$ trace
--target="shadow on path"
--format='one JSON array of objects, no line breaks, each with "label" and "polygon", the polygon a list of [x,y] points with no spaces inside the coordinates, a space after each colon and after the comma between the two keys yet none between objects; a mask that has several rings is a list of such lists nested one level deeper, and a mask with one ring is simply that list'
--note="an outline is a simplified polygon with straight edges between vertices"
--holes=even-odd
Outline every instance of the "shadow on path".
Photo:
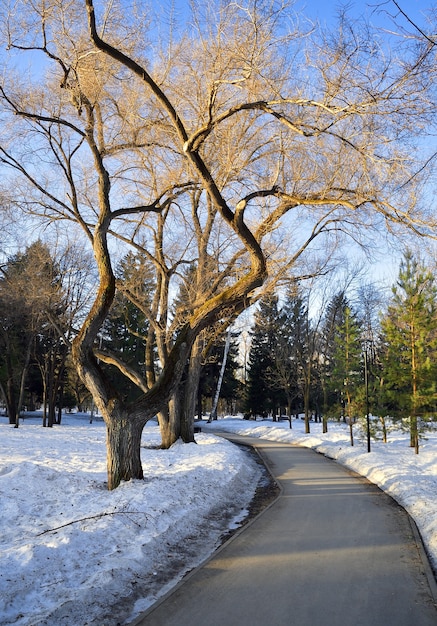
[{"label": "shadow on path", "polygon": [[291,445],[226,435],[228,439],[256,446],[281,488],[279,498],[231,539],[204,564],[189,575],[136,622],[137,626],[437,626],[437,616],[433,585],[415,529],[405,511],[377,487],[334,462],[310,450]]}]

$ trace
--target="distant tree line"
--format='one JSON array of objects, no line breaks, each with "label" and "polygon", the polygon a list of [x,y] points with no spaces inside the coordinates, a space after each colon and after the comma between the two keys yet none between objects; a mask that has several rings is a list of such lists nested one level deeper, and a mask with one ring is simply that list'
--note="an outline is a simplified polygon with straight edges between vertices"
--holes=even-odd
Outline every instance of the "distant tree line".
[{"label": "distant tree line", "polygon": [[[323,422],[325,432],[329,417],[349,422],[352,446],[354,423],[364,416],[368,406],[373,417],[372,430],[380,430],[383,440],[387,441],[387,418],[409,423],[410,443],[418,452],[420,430],[429,420],[435,419],[437,404],[437,291],[433,272],[408,250],[400,265],[399,274],[387,306],[376,311],[369,308],[369,288],[361,290],[360,297],[352,305],[345,290],[335,293],[325,305],[320,319],[315,320],[310,318],[305,290],[296,285],[289,290],[281,304],[276,294],[262,299],[254,316],[245,395],[247,416],[289,416],[303,414],[308,433],[311,419]],[[373,300],[378,301],[377,294],[373,293]]]},{"label": "distant tree line", "polygon": [[88,290],[89,258],[77,247],[67,247],[57,255],[52,254],[48,244],[38,240],[25,249],[9,257],[0,268],[0,394],[10,422],[18,427],[20,412],[26,407],[31,410],[41,406],[43,410],[43,426],[50,426],[61,421],[61,407],[81,406],[90,400],[89,393],[71,366],[71,341],[77,331],[75,326],[87,306]]},{"label": "distant tree line", "polygon": [[[9,257],[0,270],[0,396],[10,423],[18,427],[20,414],[24,408],[32,410],[43,408],[43,427],[61,423],[62,409],[76,408],[81,411],[93,409],[93,398],[78,376],[71,359],[71,342],[77,332],[78,324],[88,305],[89,293],[95,285],[89,271],[89,260],[82,250],[68,248],[57,255],[51,253],[49,245],[38,240],[22,251]],[[145,370],[146,352],[150,347],[150,325],[140,306],[140,292],[145,300],[151,292],[150,276],[135,255],[129,255],[119,263],[118,273],[135,285],[137,306],[121,291],[117,292],[111,311],[98,338],[98,349],[116,355],[131,367]],[[200,416],[208,410],[216,390],[219,369],[222,361],[225,339],[223,333],[212,337],[202,355],[200,373],[195,395],[195,410]],[[222,404],[230,412],[237,410],[236,402],[241,396],[241,383],[236,375],[238,368],[238,337],[233,333],[220,394]],[[118,369],[101,362],[113,384],[122,384],[122,376]],[[134,384],[124,383],[124,392],[131,401],[138,395],[138,388]],[[180,309],[184,300],[184,287],[173,305]],[[157,343],[150,348],[158,362]]]},{"label": "distant tree line", "polygon": [[[340,290],[321,303],[319,316],[309,313],[310,289],[293,282],[282,298],[273,293],[262,298],[254,312],[248,361],[242,369],[239,360],[240,332],[233,329],[220,390],[220,412],[245,411],[247,417],[273,416],[275,420],[283,416],[303,416],[308,433],[311,420],[321,421],[326,432],[329,418],[349,423],[352,446],[354,423],[364,416],[369,405],[373,418],[372,428],[380,430],[383,440],[387,439],[387,418],[408,421],[411,446],[418,451],[421,426],[435,417],[437,397],[437,290],[433,272],[409,250],[400,264],[399,274],[387,306],[383,309],[376,289],[370,286],[361,289],[352,304],[345,289]],[[86,272],[87,258],[68,250],[54,258],[48,245],[38,240],[23,251],[10,257],[0,270],[0,392],[10,423],[18,425],[20,409],[43,407],[43,426],[60,423],[62,408],[77,407],[81,410],[92,407],[92,398],[72,367],[70,349],[77,322],[86,307],[91,278]],[[135,300],[119,290],[98,339],[100,351],[116,355],[132,368],[146,370],[146,352],[150,351],[157,366],[159,348],[140,302],[152,298],[153,288],[151,274],[135,255],[129,254],[119,263],[118,272],[136,293]],[[211,409],[225,352],[226,330],[220,326],[199,337],[199,374],[193,386],[195,416],[203,416]],[[180,319],[182,310],[189,305],[189,292],[193,271],[192,267],[186,270],[179,292],[173,302],[173,318]],[[119,369],[101,362],[113,384],[121,384]],[[124,385],[124,393],[132,402],[140,391],[134,383]],[[189,367],[180,382],[188,388]]]}]

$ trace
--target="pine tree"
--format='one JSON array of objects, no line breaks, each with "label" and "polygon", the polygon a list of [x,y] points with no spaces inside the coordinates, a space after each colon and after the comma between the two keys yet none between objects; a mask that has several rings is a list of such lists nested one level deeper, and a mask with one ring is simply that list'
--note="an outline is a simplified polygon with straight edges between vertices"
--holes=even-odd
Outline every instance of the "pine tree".
[{"label": "pine tree", "polygon": [[360,324],[344,292],[340,292],[333,297],[327,309],[320,342],[321,346],[321,378],[324,395],[324,415],[330,414],[348,421],[350,428],[351,445],[354,445],[353,434],[353,426],[357,405],[357,400],[362,382],[362,372],[361,357],[362,353]]},{"label": "pine tree", "polygon": [[306,424],[309,429],[309,387],[311,376],[308,368],[309,362],[308,346],[309,340],[309,324],[308,311],[298,287],[294,285],[288,290],[284,304],[279,313],[277,322],[276,347],[273,354],[274,358],[274,364],[270,372],[270,379],[277,389],[284,394],[287,400],[287,412],[291,423],[291,416],[293,405],[296,413],[302,405],[305,411]]},{"label": "pine tree", "polygon": [[285,402],[284,394],[279,391],[276,384],[272,379],[272,373],[275,369],[275,353],[278,343],[279,321],[278,300],[277,296],[272,295],[261,300],[258,309],[255,313],[252,331],[252,341],[249,354],[248,371],[246,390],[246,407],[248,412],[253,415],[265,415],[272,411],[275,416],[276,407]]},{"label": "pine tree", "polygon": [[[120,263],[117,269],[118,276],[123,279],[125,290],[117,292],[109,315],[102,329],[99,347],[107,353],[122,359],[125,363],[136,371],[144,375],[146,342],[149,325],[145,312],[150,304],[153,279],[149,268],[143,264],[143,260],[133,254],[128,254]],[[116,367],[102,363],[101,366],[110,372],[112,383],[118,386],[124,396],[131,399],[139,395],[139,389],[124,378]]]},{"label": "pine tree", "polygon": [[340,390],[336,388],[336,383],[333,379],[333,370],[335,362],[335,356],[336,344],[335,340],[336,334],[336,328],[341,324],[344,319],[344,311],[347,304],[346,294],[342,291],[333,296],[326,309],[319,338],[319,374],[323,395],[323,407],[324,425],[326,425],[327,417],[334,405],[338,404]]},{"label": "pine tree", "polygon": [[347,420],[349,424],[351,445],[354,446],[353,430],[353,426],[356,416],[356,403],[358,391],[362,382],[361,377],[361,356],[362,354],[360,326],[357,317],[347,303],[343,310],[343,315],[341,321],[335,326],[334,347],[332,377],[332,381],[340,391],[342,408],[345,412],[344,416]]},{"label": "pine tree", "polygon": [[386,314],[381,322],[384,351],[383,365],[385,374],[385,396],[388,409],[395,414],[410,415],[410,444],[418,453],[419,447],[419,437],[418,418],[432,409],[437,396],[435,387],[437,346],[437,331],[436,304],[437,290],[432,273],[412,255],[411,251],[407,251],[400,265],[398,280],[392,289],[392,298]]}]

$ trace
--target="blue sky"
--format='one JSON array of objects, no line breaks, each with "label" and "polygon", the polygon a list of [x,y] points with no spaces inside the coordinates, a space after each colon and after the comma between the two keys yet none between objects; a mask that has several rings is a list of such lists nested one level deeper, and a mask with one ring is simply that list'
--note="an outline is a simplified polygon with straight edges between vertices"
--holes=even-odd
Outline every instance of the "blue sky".
[{"label": "blue sky", "polygon": [[[324,26],[334,26],[340,8],[347,6],[348,14],[354,17],[366,16],[373,25],[393,29],[393,17],[400,26],[411,32],[412,27],[399,12],[392,0],[295,0],[292,10],[296,12],[301,19],[307,17],[312,21],[318,21]],[[409,18],[426,32],[429,32],[429,25],[427,26],[426,14],[433,6],[437,7],[437,0],[396,0],[400,8]],[[167,14],[171,6],[176,7],[175,16],[180,19],[184,14],[190,0],[160,0],[159,5]],[[158,8],[158,0],[149,0],[154,8]],[[199,6],[206,5],[208,0],[197,0]],[[433,28],[433,33],[437,29]]]},{"label": "blue sky", "polygon": [[[383,20],[384,11],[392,15],[396,15],[397,9],[391,0],[352,0],[348,2],[342,2],[334,0],[296,0],[295,9],[301,9],[303,14],[327,24],[335,19],[336,14],[339,8],[345,5],[349,7],[352,14],[358,16],[364,14],[372,18],[372,21],[379,23]],[[424,22],[423,12],[430,8],[434,3],[430,0],[398,0],[398,5],[412,20],[418,20],[423,26]],[[377,5],[383,5],[378,10]]]}]

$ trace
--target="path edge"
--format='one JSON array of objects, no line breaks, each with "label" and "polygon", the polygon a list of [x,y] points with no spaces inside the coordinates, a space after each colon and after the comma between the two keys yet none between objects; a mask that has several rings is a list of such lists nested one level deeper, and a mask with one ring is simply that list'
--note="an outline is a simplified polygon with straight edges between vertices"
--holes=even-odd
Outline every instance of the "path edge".
[{"label": "path edge", "polygon": [[283,488],[279,481],[275,478],[269,464],[259,448],[256,441],[252,442],[242,441],[237,440],[239,436],[232,433],[222,432],[213,432],[214,435],[221,436],[235,444],[251,448],[255,451],[272,479],[278,487],[278,495],[260,511],[232,533],[226,540],[201,562],[183,576],[174,586],[161,596],[133,621],[125,623],[125,626],[138,626],[165,601],[193,576],[243,532],[257,520],[281,498],[283,493]]}]

